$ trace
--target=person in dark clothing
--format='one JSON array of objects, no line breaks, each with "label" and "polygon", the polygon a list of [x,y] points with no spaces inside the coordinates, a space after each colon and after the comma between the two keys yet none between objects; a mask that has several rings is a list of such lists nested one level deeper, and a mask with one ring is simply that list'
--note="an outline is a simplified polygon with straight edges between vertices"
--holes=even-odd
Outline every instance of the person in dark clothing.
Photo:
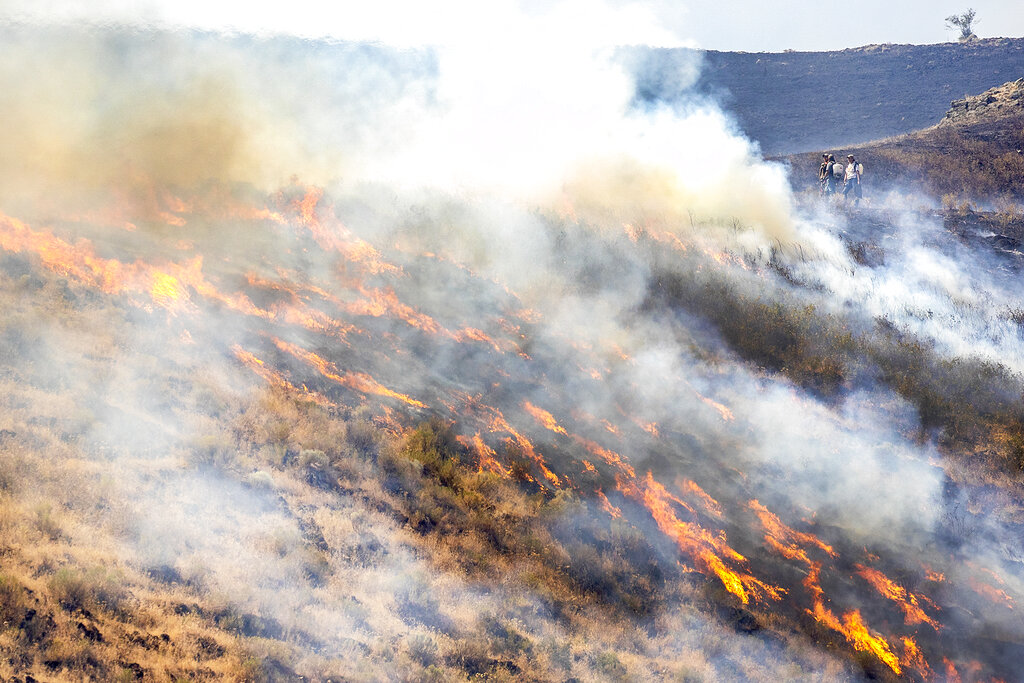
[{"label": "person in dark clothing", "polygon": [[835,190],[835,159],[833,154],[826,154],[823,187],[823,192],[824,196],[828,197],[834,194]]}]

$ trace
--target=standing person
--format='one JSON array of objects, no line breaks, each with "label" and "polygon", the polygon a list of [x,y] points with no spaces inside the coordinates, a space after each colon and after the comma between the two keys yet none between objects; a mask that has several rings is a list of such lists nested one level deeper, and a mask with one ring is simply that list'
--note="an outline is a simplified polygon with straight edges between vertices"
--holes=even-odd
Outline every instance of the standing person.
[{"label": "standing person", "polygon": [[857,205],[862,197],[861,185],[861,172],[862,166],[855,159],[854,155],[850,154],[847,157],[848,162],[845,172],[843,196],[846,201],[852,191],[854,197],[854,204]]},{"label": "standing person", "polygon": [[825,194],[826,182],[826,170],[828,162],[828,158],[829,154],[827,152],[822,154],[822,161],[819,168],[818,180],[819,182],[819,194]]},{"label": "standing person", "polygon": [[826,158],[824,173],[825,171],[825,177],[823,191],[825,196],[829,197],[835,193],[835,168],[836,164],[834,155],[827,153]]}]

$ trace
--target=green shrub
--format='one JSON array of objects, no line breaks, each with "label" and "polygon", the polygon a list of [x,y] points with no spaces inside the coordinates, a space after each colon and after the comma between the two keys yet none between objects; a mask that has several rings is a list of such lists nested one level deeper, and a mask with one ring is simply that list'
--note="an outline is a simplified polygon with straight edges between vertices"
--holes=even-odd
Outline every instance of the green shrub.
[{"label": "green shrub", "polygon": [[37,530],[47,538],[54,541],[60,538],[63,534],[62,528],[59,521],[55,517],[53,513],[53,507],[49,504],[40,504],[34,511],[33,523]]},{"label": "green shrub", "polygon": [[0,629],[5,629],[18,623],[22,616],[26,604],[25,597],[25,589],[17,579],[8,574],[0,573]]},{"label": "green shrub", "polygon": [[434,638],[426,634],[414,634],[405,640],[405,644],[411,658],[425,667],[429,667],[437,662],[437,643]]},{"label": "green shrub", "polygon": [[506,657],[513,658],[521,654],[528,656],[533,653],[533,646],[530,640],[509,624],[503,623],[494,616],[488,615],[482,618],[480,622],[481,626],[490,639],[492,649],[495,653]]},{"label": "green shrub", "polygon": [[207,434],[196,438],[188,447],[191,462],[197,466],[204,467],[223,467],[233,462],[238,449],[234,439],[225,434]]},{"label": "green shrub", "polygon": [[59,569],[47,582],[55,599],[68,611],[105,609],[114,612],[119,611],[129,594],[124,586],[124,579],[120,574],[101,567],[97,567],[84,572],[69,568]]},{"label": "green shrub", "polygon": [[598,655],[595,660],[595,665],[598,670],[606,676],[614,680],[623,680],[627,677],[628,670],[621,662],[615,652],[611,651],[607,651]]}]

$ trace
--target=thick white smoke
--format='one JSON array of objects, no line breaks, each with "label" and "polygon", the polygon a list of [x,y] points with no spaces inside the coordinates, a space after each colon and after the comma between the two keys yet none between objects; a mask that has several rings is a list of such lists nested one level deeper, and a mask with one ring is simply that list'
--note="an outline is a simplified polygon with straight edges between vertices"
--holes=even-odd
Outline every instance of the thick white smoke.
[{"label": "thick white smoke", "polygon": [[[892,246],[887,266],[865,267],[853,262],[832,230],[797,219],[781,167],[761,161],[758,146],[737,133],[722,111],[702,100],[645,109],[634,104],[635,86],[617,45],[681,43],[652,5],[584,5],[568,2],[554,6],[449,4],[438,16],[423,6],[382,4],[351,26],[352,36],[405,47],[393,69],[380,64],[392,51],[360,55],[339,71],[297,49],[270,56],[208,44],[199,54],[218,65],[210,71],[193,57],[188,36],[167,38],[167,73],[152,54],[125,82],[112,75],[118,51],[85,40],[44,56],[23,44],[7,54],[6,80],[14,83],[27,55],[38,56],[45,83],[11,98],[25,134],[0,134],[0,148],[16,152],[28,174],[9,173],[12,182],[101,187],[137,171],[151,184],[191,187],[211,178],[273,188],[290,174],[332,186],[360,232],[409,252],[441,254],[510,289],[544,316],[529,334],[554,368],[569,368],[587,355],[568,350],[572,342],[606,353],[616,346],[630,356],[599,393],[569,371],[562,391],[599,419],[619,420],[624,406],[694,439],[692,450],[670,454],[681,473],[719,475],[730,459],[748,469],[735,500],[768,494],[879,544],[935,523],[940,479],[929,447],[920,448],[904,433],[906,408],[882,392],[860,391],[838,406],[809,397],[778,376],[766,377],[739,364],[710,331],[689,320],[648,318],[639,313],[650,287],[651,266],[625,236],[626,226],[685,234],[691,247],[761,254],[766,247],[797,241],[815,248],[786,264],[796,276],[827,291],[803,294],[824,308],[855,310],[860,318],[888,317],[957,355],[991,338],[991,311],[1012,304],[951,257],[908,240]],[[164,507],[139,519],[130,541],[134,556],[152,563],[177,562],[233,601],[287,620],[289,613],[324,614],[335,629],[358,623],[326,589],[304,584],[305,565],[286,551],[302,544],[298,522],[277,506],[274,478],[259,478],[265,488],[184,473],[148,490],[143,467],[119,473],[126,498],[137,488]],[[361,511],[348,524],[381,534],[397,560],[365,575],[336,563],[336,589],[354,591],[366,580],[385,603],[422,573],[421,587],[445,585],[451,602],[471,602],[468,592],[405,555],[392,524]],[[421,309],[470,318],[487,298],[431,281],[417,283]],[[459,358],[431,358],[428,370],[395,359],[406,383],[425,390],[436,377],[457,376]],[[744,290],[787,293],[791,288],[767,271],[752,276],[737,265],[721,269]],[[552,215],[570,215],[600,238],[575,240],[557,232]],[[149,422],[168,421],[173,446],[191,426],[170,411],[154,411]],[[1017,351],[1011,328],[986,349],[993,356]],[[214,319],[204,332],[222,341],[243,333]],[[385,634],[407,629],[382,611],[372,625]],[[331,274],[334,262],[305,255],[309,274]],[[107,420],[96,437],[124,441],[113,420]],[[108,18],[139,21],[127,8],[111,6]],[[165,8],[152,18],[165,24],[186,21]],[[75,108],[104,95],[106,112]],[[679,257],[678,270],[702,268],[702,260]],[[302,253],[305,247],[284,238],[281,253]],[[396,587],[386,587],[382,574],[394,570]],[[623,453],[643,465],[647,452]],[[381,29],[400,25],[411,31],[397,35]],[[209,528],[189,528],[190,518],[210,523]],[[339,546],[352,534],[334,529]],[[46,116],[31,116],[40,103]]]},{"label": "thick white smoke", "polygon": [[[736,133],[718,109],[707,103],[645,111],[633,107],[635,84],[614,49],[624,45],[676,47],[687,43],[683,11],[666,3],[635,2],[586,4],[567,0],[550,6],[508,1],[480,6],[455,1],[427,9],[416,3],[391,3],[357,12],[309,13],[319,21],[319,33],[295,24],[296,7],[268,26],[301,33],[433,50],[437,60],[437,80],[426,98],[407,92],[395,98],[386,92],[358,94],[375,107],[339,111],[332,130],[314,127],[321,140],[302,139],[312,128],[301,98],[316,106],[333,86],[315,75],[308,83],[264,63],[258,76],[223,58],[208,94],[222,100],[214,122],[234,121],[230,172],[256,168],[255,157],[269,161],[271,171],[287,159],[306,180],[367,180],[475,192],[484,191],[515,199],[558,201],[565,190],[574,202],[615,213],[631,223],[656,213],[673,229],[693,220],[739,224],[764,231],[770,239],[791,240],[791,208],[781,168],[762,163],[757,146]],[[110,18],[151,27],[177,24],[255,29],[251,17],[276,17],[279,5],[233,15],[195,12],[194,8],[151,6],[147,11],[111,4],[89,11],[74,3],[56,3],[47,13],[27,7],[14,7],[7,12],[39,21],[43,16]],[[227,130],[204,117],[194,132],[222,139]],[[336,150],[333,170],[323,163],[312,165],[324,148]],[[286,96],[298,105],[290,114],[273,106]],[[201,101],[192,101],[187,111],[206,112]],[[356,141],[343,134],[353,129],[362,132]]]}]

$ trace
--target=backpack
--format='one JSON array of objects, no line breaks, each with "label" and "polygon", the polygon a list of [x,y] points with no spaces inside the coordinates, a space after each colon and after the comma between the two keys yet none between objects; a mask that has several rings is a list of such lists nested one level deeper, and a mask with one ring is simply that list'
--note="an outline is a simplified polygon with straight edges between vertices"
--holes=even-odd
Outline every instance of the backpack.
[{"label": "backpack", "polygon": [[863,175],[864,171],[864,167],[862,163],[860,162],[856,162],[856,170],[859,175]]}]

